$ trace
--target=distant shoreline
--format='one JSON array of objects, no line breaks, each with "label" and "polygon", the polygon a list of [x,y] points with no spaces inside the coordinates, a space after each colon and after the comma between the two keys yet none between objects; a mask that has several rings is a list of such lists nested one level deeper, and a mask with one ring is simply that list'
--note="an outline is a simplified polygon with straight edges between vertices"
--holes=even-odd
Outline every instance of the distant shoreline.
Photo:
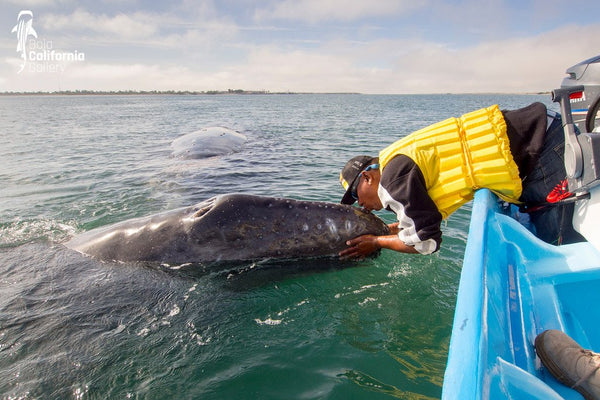
[{"label": "distant shoreline", "polygon": [[[317,94],[359,95],[363,93],[355,92],[283,92],[259,91],[236,89],[230,89],[223,91],[212,90],[210,91],[178,91],[174,90],[162,91],[152,90],[154,91],[137,91],[131,90],[109,91],[79,90],[54,91],[52,92],[41,91],[29,92],[0,92],[0,96],[43,96],[62,95],[66,96],[73,95],[100,95],[105,96],[118,95],[122,96],[127,95],[294,95]],[[417,94],[412,93],[394,94],[395,95],[492,95],[550,95],[549,91],[547,92],[498,93],[492,92],[470,93],[439,93]]]},{"label": "distant shoreline", "polygon": [[46,95],[284,95],[307,94],[361,94],[359,93],[325,93],[291,92],[252,91],[237,89],[236,90],[231,89],[224,91],[219,91],[215,90],[207,91],[178,91],[174,90],[162,91],[155,90],[151,91],[137,91],[131,90],[109,91],[79,90],[56,91],[50,92],[43,91],[27,92],[0,92],[0,96],[9,96]]}]

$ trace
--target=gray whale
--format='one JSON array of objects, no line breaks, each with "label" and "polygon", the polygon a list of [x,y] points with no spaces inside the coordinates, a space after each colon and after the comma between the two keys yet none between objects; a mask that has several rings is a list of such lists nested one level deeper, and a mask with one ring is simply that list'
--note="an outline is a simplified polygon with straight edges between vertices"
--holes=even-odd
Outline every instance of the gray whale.
[{"label": "gray whale", "polygon": [[247,139],[246,136],[236,131],[222,127],[208,127],[191,133],[187,134],[176,139],[171,143],[172,157],[180,159],[200,159],[229,154],[240,151]]},{"label": "gray whale", "polygon": [[366,234],[382,235],[389,234],[388,226],[377,217],[356,207],[326,202],[317,202],[239,194],[230,194],[215,197],[193,206],[178,209],[151,216],[139,218],[92,230],[73,238],[66,246],[97,259],[108,261],[153,261],[165,263],[209,263],[223,261],[245,261],[269,258],[288,259],[337,255],[346,245],[347,240]]}]

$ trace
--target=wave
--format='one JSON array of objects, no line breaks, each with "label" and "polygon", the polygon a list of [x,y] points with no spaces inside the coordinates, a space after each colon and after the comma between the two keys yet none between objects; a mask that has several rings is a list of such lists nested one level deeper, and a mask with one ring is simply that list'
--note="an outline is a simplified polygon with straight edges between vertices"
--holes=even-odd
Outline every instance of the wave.
[{"label": "wave", "polygon": [[76,233],[78,229],[75,222],[62,222],[51,219],[24,219],[19,218],[7,223],[0,223],[0,248],[5,248],[16,247],[27,243],[45,241],[56,242],[60,243],[68,240]]}]

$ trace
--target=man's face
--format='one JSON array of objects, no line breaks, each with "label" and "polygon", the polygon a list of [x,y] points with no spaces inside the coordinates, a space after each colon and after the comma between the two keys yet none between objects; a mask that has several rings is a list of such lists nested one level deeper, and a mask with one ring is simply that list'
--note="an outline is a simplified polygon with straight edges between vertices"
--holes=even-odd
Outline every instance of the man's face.
[{"label": "man's face", "polygon": [[374,170],[370,171],[366,171],[361,173],[359,184],[357,188],[358,201],[358,205],[370,211],[375,210],[381,210],[383,206],[382,205],[377,193],[378,189],[380,175],[378,170]]}]

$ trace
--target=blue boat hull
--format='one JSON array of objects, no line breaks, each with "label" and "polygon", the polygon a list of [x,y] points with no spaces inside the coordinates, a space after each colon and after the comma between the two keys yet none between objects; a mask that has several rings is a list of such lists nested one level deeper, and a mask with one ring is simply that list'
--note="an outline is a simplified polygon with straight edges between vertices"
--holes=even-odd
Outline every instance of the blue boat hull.
[{"label": "blue boat hull", "polygon": [[600,349],[600,309],[597,305],[600,299],[600,253],[587,242],[555,247],[542,242],[502,209],[497,198],[487,190],[479,190],[475,197],[468,240],[459,287],[448,360],[442,394],[442,399],[582,399],[581,395],[555,381],[541,366],[533,345],[536,335],[547,329],[559,329],[571,336],[585,348]]}]

